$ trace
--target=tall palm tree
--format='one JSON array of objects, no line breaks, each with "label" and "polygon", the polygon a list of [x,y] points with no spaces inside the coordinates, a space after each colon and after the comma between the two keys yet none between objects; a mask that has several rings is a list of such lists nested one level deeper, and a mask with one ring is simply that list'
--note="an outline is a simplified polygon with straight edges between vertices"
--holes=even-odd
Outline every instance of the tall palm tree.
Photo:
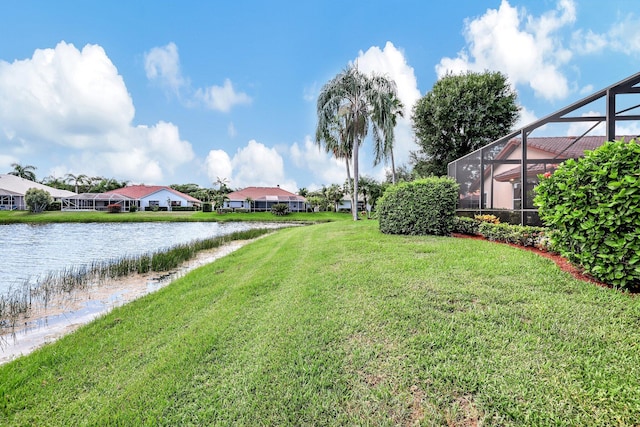
[{"label": "tall palm tree", "polygon": [[382,118],[390,113],[384,113],[379,109],[389,108],[390,103],[385,101],[390,94],[395,93],[395,84],[385,77],[376,75],[370,76],[362,73],[354,66],[350,66],[324,85],[318,98],[317,105],[318,122],[316,132],[316,143],[332,144],[336,141],[335,132],[331,130],[337,120],[345,119],[344,133],[346,138],[340,142],[340,146],[350,152],[353,163],[353,194],[352,213],[354,220],[358,220],[357,203],[358,205],[359,149],[367,135],[370,127],[373,127],[372,137],[376,146],[384,147],[384,135]]},{"label": "tall palm tree", "polygon": [[78,192],[79,185],[81,185],[88,181],[88,176],[84,174],[80,174],[76,175],[69,173],[65,175],[65,180],[70,183],[73,183],[75,189],[75,193],[79,193]]},{"label": "tall palm tree", "polygon": [[383,160],[389,159],[391,163],[392,175],[392,184],[396,184],[396,178],[395,165],[393,153],[393,148],[395,137],[394,131],[397,124],[397,116],[404,117],[404,106],[398,98],[395,91],[384,94],[381,101],[386,106],[377,110],[377,112],[380,116],[375,119],[381,124],[381,128],[383,135],[383,146],[376,145],[374,148],[374,166],[378,164]]},{"label": "tall palm tree", "polygon": [[30,165],[23,166],[18,163],[12,163],[11,166],[14,170],[8,173],[24,179],[30,180],[35,182],[36,180],[35,170],[38,169],[34,166]]}]

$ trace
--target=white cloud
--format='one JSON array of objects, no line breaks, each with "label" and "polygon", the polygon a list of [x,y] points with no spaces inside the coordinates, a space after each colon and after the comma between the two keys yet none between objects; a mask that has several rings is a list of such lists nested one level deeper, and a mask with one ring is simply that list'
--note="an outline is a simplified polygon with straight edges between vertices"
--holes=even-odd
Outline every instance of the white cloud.
[{"label": "white cloud", "polygon": [[521,105],[519,112],[519,118],[514,127],[514,129],[519,129],[538,120],[538,118],[534,111],[529,111],[526,107]]},{"label": "white cloud", "polygon": [[[596,124],[595,122],[574,122],[569,124],[567,128],[567,136],[579,136],[583,134]],[[588,132],[589,135],[605,135],[606,131],[605,124],[601,123],[592,130]],[[602,114],[596,111],[589,111],[581,114],[580,117],[587,117],[602,116]]]},{"label": "white cloud", "polygon": [[[358,69],[366,73],[376,73],[386,75],[396,83],[399,98],[404,106],[404,117],[399,117],[395,132],[394,157],[396,165],[408,162],[410,151],[414,151],[418,148],[415,144],[411,124],[411,117],[413,105],[420,99],[421,95],[418,89],[414,69],[408,64],[403,51],[395,47],[392,42],[387,42],[382,50],[376,46],[372,46],[365,52],[360,52],[357,58]],[[370,165],[363,165],[365,168]]]},{"label": "white cloud", "polygon": [[301,145],[296,142],[292,144],[289,150],[289,154],[292,160],[297,167],[308,170],[313,174],[314,178],[326,184],[330,184],[334,183],[341,184],[347,179],[345,161],[335,159],[314,143],[310,136],[307,135]]},{"label": "white cloud", "polygon": [[180,89],[185,85],[185,81],[181,73],[180,64],[177,46],[172,42],[165,46],[152,48],[149,52],[144,54],[144,60],[147,79],[159,81],[162,85],[167,87],[176,94],[179,94]]},{"label": "white cloud", "polygon": [[132,126],[135,111],[132,100],[122,78],[102,47],[95,45],[87,45],[79,51],[74,45],[60,42],[54,49],[37,49],[31,58],[10,63],[0,61],[0,121],[2,128],[0,135],[0,156],[11,156],[29,164],[39,164],[34,160],[41,156],[43,161],[50,161],[51,153],[55,153],[57,164],[51,166],[51,170],[70,170],[91,175],[101,175],[135,181],[157,182],[164,178],[164,174],[193,159],[191,144],[180,139],[178,128],[170,123],[160,122],[151,126]]},{"label": "white cloud", "polygon": [[297,185],[295,181],[290,180],[285,177],[283,159],[276,150],[254,140],[250,140],[246,146],[238,149],[232,158],[225,152],[221,150],[211,150],[205,162],[209,179],[213,182],[219,177],[229,179],[231,188],[242,188],[248,186],[279,186],[292,192],[297,191]]},{"label": "white cloud", "polygon": [[502,0],[499,10],[489,9],[483,16],[465,23],[464,34],[467,41],[467,48],[461,51],[456,58],[442,58],[435,70],[440,78],[448,73],[458,73],[469,71],[497,70],[506,74],[513,85],[523,84],[529,85],[537,95],[549,100],[565,98],[569,92],[569,85],[560,68],[571,59],[572,53],[563,47],[558,31],[576,21],[574,0],[559,0],[556,10],[547,12],[538,18],[527,14],[523,8],[520,13],[517,8],[511,6],[507,0]]},{"label": "white cloud", "polygon": [[222,112],[228,112],[234,105],[244,105],[251,104],[252,100],[246,93],[240,92],[236,92],[230,79],[225,79],[223,86],[213,86],[203,89],[198,89],[195,94],[196,98],[201,100],[207,108]]}]

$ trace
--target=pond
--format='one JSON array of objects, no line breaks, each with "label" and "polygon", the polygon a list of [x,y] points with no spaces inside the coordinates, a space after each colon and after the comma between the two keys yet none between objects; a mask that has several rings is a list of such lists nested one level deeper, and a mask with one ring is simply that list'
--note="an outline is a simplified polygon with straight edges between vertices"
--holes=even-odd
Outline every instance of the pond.
[{"label": "pond", "polygon": [[2,240],[0,247],[0,296],[5,294],[9,289],[29,283],[35,284],[41,278],[52,272],[62,271],[94,262],[115,260],[128,256],[134,256],[151,253],[196,240],[211,238],[256,228],[265,228],[267,224],[242,222],[230,223],[200,222],[148,222],[144,223],[94,223],[74,224],[70,223],[56,224],[22,224],[0,225]]}]

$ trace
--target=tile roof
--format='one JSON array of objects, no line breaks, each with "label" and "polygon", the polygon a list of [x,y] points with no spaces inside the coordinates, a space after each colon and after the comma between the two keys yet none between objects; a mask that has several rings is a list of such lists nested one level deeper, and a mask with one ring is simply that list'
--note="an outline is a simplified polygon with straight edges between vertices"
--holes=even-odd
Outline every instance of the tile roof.
[{"label": "tile roof", "polygon": [[[586,150],[594,150],[603,144],[606,140],[606,136],[585,136],[579,139],[575,136],[566,136],[562,137],[531,137],[527,138],[527,146],[533,148],[549,153],[553,157],[558,157],[559,159],[576,158],[583,156]],[[498,155],[497,159],[506,158],[512,151],[520,146],[521,142],[521,138],[513,138]],[[617,136],[616,140],[623,139],[628,142],[636,136]]]},{"label": "tile roof", "polygon": [[254,201],[259,200],[269,200],[292,201],[305,201],[307,200],[303,197],[280,188],[281,187],[249,187],[227,194],[227,196],[232,201],[243,201],[250,197]]},{"label": "tile roof", "polygon": [[105,192],[104,194],[117,194],[129,197],[133,199],[141,199],[160,191],[165,190],[173,193],[191,202],[201,202],[197,199],[166,186],[133,185]]}]

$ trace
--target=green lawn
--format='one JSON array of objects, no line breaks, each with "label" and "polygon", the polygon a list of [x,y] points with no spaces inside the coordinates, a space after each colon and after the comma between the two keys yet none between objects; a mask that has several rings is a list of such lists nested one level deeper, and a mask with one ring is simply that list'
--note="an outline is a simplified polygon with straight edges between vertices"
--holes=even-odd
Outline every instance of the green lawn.
[{"label": "green lawn", "polygon": [[307,213],[294,213],[284,216],[276,216],[269,212],[235,213],[219,214],[215,212],[211,213],[187,211],[167,212],[159,212],[141,211],[133,213],[112,213],[93,211],[68,212],[54,211],[35,214],[25,211],[0,211],[0,224],[25,223],[92,222],[125,222],[180,221],[211,221],[220,222],[243,221],[290,221],[321,222],[347,220],[351,219],[351,213],[335,213],[329,212]]},{"label": "green lawn", "polygon": [[51,345],[0,368],[0,424],[7,425],[421,425],[633,425],[640,420],[640,299],[577,281],[545,259],[527,251],[484,241],[438,237],[387,236],[379,233],[376,221],[344,221],[280,230],[186,276],[163,289],[117,310]]}]

